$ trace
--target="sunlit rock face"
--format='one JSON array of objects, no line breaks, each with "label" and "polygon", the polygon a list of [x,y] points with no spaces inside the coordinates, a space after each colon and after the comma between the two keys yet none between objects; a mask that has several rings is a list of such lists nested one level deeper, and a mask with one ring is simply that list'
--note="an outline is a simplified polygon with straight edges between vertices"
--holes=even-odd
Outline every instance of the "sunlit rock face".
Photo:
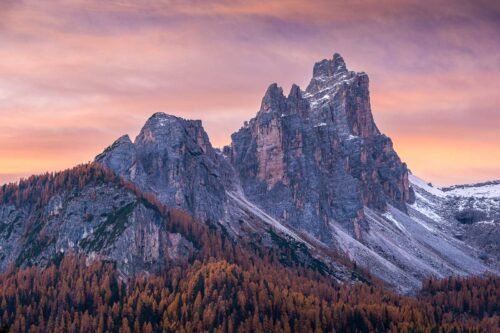
[{"label": "sunlit rock face", "polygon": [[344,61],[340,55],[335,54],[332,59],[322,61],[315,64],[311,81],[305,91],[294,85],[287,97],[275,83],[269,87],[262,101],[261,107],[256,116],[232,136],[232,145],[227,151],[239,176],[245,195],[274,217],[285,223],[307,231],[327,242],[331,236],[329,224],[338,222],[360,238],[360,230],[364,225],[363,205],[383,211],[389,203],[404,211],[406,202],[410,197],[407,167],[400,160],[393,148],[391,140],[380,132],[374,122],[370,107],[369,80],[367,74],[348,71]]},{"label": "sunlit rock face", "polygon": [[136,183],[143,191],[152,192],[165,204],[186,209],[201,219],[220,220],[228,213],[226,191],[241,189],[246,197],[280,222],[308,232],[323,241],[329,242],[332,238],[330,223],[339,223],[357,237],[361,238],[361,230],[366,227],[363,209],[364,205],[384,212],[388,203],[405,211],[405,203],[410,197],[407,169],[393,149],[391,140],[380,132],[374,122],[370,107],[369,82],[367,74],[348,71],[341,55],[335,54],[332,59],[324,60],[315,64],[311,81],[304,92],[294,84],[286,97],[278,84],[269,85],[257,116],[232,136],[232,145],[225,149],[225,156],[213,148],[200,122],[187,120],[161,113],[154,114],[147,122],[133,143],[127,136],[119,139],[96,159],[123,177]]},{"label": "sunlit rock face", "polygon": [[342,282],[354,277],[332,250],[340,250],[395,290],[406,293],[418,289],[422,279],[429,276],[467,275],[498,271],[498,227],[500,186],[497,182],[450,188],[443,192],[410,174],[394,150],[391,140],[380,132],[375,124],[370,107],[369,80],[366,74],[349,71],[339,54],[314,65],[312,80],[304,91],[294,84],[287,96],[277,84],[269,85],[257,115],[232,136],[232,143],[221,152],[212,147],[200,121],[187,120],[159,112],[150,117],[134,141],[127,136],[121,137],[96,158],[96,162],[105,166],[124,179],[112,184],[91,183],[83,188],[71,188],[51,194],[42,206],[17,205],[7,200],[0,207],[0,272],[12,265],[44,265],[70,252],[86,254],[89,260],[96,258],[114,261],[121,272],[127,275],[155,272],[172,263],[185,262],[196,249],[195,242],[169,230],[164,216],[137,194],[136,187],[170,208],[181,208],[196,217],[195,221],[208,224],[236,242],[244,238],[266,253],[285,247],[294,253],[295,262],[308,267],[323,267]]}]

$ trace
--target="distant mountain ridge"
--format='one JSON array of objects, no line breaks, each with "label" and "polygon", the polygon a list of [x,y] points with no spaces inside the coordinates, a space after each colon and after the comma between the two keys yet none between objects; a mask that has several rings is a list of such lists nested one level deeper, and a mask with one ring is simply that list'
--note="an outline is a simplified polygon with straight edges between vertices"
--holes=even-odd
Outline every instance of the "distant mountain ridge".
[{"label": "distant mountain ridge", "polygon": [[[500,196],[500,180],[494,180],[490,181],[470,184],[461,184],[445,187],[443,187],[440,189],[450,195],[462,195],[466,196],[469,195],[478,196],[483,195],[489,197],[496,197]],[[467,190],[470,189],[470,191]]]},{"label": "distant mountain ridge", "polygon": [[[332,253],[343,253],[394,289],[406,293],[419,287],[422,279],[428,276],[473,275],[489,272],[498,273],[498,257],[487,252],[497,249],[500,209],[496,196],[485,202],[485,216],[492,219],[491,224],[476,223],[466,226],[456,217],[465,207],[411,174],[394,149],[391,140],[377,129],[370,107],[369,80],[366,73],[349,71],[342,57],[336,54],[314,65],[313,76],[305,91],[294,84],[286,97],[278,84],[271,84],[265,93],[258,113],[232,136],[232,144],[221,151],[213,147],[200,121],[184,119],[163,113],[156,113],[149,118],[135,140],[122,136],[95,158],[95,165],[111,171],[121,182],[110,183],[92,182],[54,192],[47,200],[35,206],[17,205],[15,200],[0,202],[0,241],[0,270],[15,262],[20,265],[47,263],[54,256],[71,251],[115,261],[123,273],[154,272],[164,256],[181,261],[195,246],[182,235],[163,229],[160,215],[143,201],[138,193],[146,193],[166,207],[188,212],[200,223],[218,229],[235,242],[245,239],[271,251],[285,248],[293,250],[295,260],[309,266],[319,267],[339,280],[350,281],[349,267]],[[50,235],[51,242],[39,242],[42,231]],[[123,182],[133,185],[136,190],[131,192]],[[34,244],[40,245],[22,256]]]}]

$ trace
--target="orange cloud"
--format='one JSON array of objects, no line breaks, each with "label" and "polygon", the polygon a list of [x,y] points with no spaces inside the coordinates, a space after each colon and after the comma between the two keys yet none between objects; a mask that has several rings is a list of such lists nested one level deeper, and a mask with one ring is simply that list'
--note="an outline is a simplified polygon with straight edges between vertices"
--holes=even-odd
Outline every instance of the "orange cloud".
[{"label": "orange cloud", "polygon": [[276,81],[286,89],[295,82],[304,87],[309,80],[314,62],[339,51],[352,70],[365,70],[371,77],[372,108],[380,128],[391,136],[402,157],[414,172],[435,182],[445,184],[500,178],[500,161],[495,156],[500,156],[500,120],[498,87],[500,83],[500,45],[498,38],[500,5],[494,1],[436,1],[431,4],[418,1],[286,1],[107,1],[11,1],[0,1],[0,182],[14,179],[20,175],[64,168],[90,159],[124,132],[134,137],[148,116],[157,111],[163,111],[184,117],[202,119],[214,145],[219,146],[229,143],[230,134],[256,113],[263,93],[270,83]]}]

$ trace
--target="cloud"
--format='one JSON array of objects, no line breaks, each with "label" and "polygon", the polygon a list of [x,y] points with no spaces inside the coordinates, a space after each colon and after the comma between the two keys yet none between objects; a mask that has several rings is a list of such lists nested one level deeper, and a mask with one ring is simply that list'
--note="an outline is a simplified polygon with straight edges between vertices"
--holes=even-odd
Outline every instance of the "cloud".
[{"label": "cloud", "polygon": [[[287,90],[294,81],[304,87],[309,80],[314,62],[340,51],[351,69],[365,71],[370,75],[373,110],[380,128],[392,136],[402,156],[416,173],[435,181],[446,178],[453,169],[454,179],[464,178],[462,182],[500,177],[500,162],[474,154],[486,146],[492,155],[500,155],[497,145],[499,124],[500,46],[497,36],[500,26],[500,4],[496,1],[350,1],[220,1],[129,1],[65,0],[44,1],[0,1],[0,124],[4,133],[0,137],[0,173],[35,172],[64,168],[89,159],[117,137],[125,133],[135,135],[149,115],[159,110],[186,117],[202,119],[215,145],[219,146],[229,143],[230,134],[256,113],[266,87],[275,80]],[[442,147],[433,156],[432,168],[425,165],[425,151],[418,142]],[[471,159],[479,161],[472,167],[482,172],[466,172],[452,167]],[[464,146],[463,137],[470,138],[471,144]],[[458,152],[451,159],[446,150]]]}]

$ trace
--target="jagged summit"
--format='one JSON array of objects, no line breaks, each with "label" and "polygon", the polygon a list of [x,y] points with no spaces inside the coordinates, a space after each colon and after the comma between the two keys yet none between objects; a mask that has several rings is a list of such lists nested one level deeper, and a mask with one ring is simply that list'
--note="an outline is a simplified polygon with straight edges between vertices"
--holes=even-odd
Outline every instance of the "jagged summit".
[{"label": "jagged summit", "polygon": [[284,108],[286,103],[286,98],[283,94],[283,89],[276,84],[277,83],[272,83],[268,88],[262,100],[261,105],[259,112],[263,113],[274,112],[278,112]]},{"label": "jagged summit", "polygon": [[184,118],[170,114],[160,111],[158,112],[154,112],[156,113],[152,114],[148,120],[148,121],[158,119],[174,119],[185,120]]},{"label": "jagged summit", "polygon": [[[324,59],[314,65],[313,72],[313,76],[305,92],[307,97],[311,100],[313,105],[315,102],[313,96],[318,93],[325,92],[330,92],[339,83],[348,79],[351,79],[358,75],[366,77],[366,73],[357,73],[348,71],[344,60],[340,54],[335,53],[332,59]],[[282,88],[276,83],[271,83],[267,89],[261,104],[260,112],[279,111],[290,97],[295,99],[304,97],[304,93],[298,85],[293,84],[290,90],[288,97],[284,96]],[[325,99],[324,93],[319,99]]]},{"label": "jagged summit", "polygon": [[318,62],[314,65],[313,72],[313,78],[319,80],[324,80],[332,77],[337,78],[348,73],[348,71],[344,60],[340,54],[335,53],[332,59],[323,59],[322,61]]},{"label": "jagged summit", "polygon": [[183,140],[186,138],[191,138],[196,139],[196,136],[192,137],[188,134],[196,134],[194,133],[189,133],[193,130],[203,137],[204,144],[210,144],[207,136],[202,126],[201,120],[189,120],[176,116],[162,112],[155,112],[146,122],[139,134],[136,140],[154,140],[153,133],[162,136],[168,136],[172,139],[177,140]]},{"label": "jagged summit", "polygon": [[374,122],[370,107],[368,76],[363,73],[349,72],[342,57],[336,53],[332,59],[320,61],[314,67],[312,80],[306,91],[302,91],[297,85],[293,85],[287,98],[283,94],[283,90],[274,83],[266,91],[259,114],[246,126],[232,136],[232,162],[240,177],[245,194],[285,223],[303,228],[320,237],[329,238],[328,226],[330,222],[343,223],[352,231],[359,235],[364,220],[363,205],[384,211],[389,203],[405,211],[405,204],[409,197],[408,171],[393,149],[391,140],[380,133]]},{"label": "jagged summit", "polygon": [[230,177],[226,176],[230,172],[228,164],[213,148],[200,120],[188,120],[164,113],[158,112],[148,119],[133,143],[129,141],[111,145],[101,154],[96,157],[96,161],[105,165],[127,180],[135,182],[143,191],[155,193],[162,202],[172,207],[179,207],[185,209],[201,219],[219,220],[223,214],[223,203],[225,199],[225,184]]},{"label": "jagged summit", "polygon": [[131,143],[132,142],[128,134],[126,134],[122,136],[115,141],[116,144],[129,143]]},{"label": "jagged summit", "polygon": [[325,59],[315,64],[313,70],[313,76],[306,90],[307,94],[312,95],[323,92],[336,86],[342,82],[352,79],[358,75],[364,74],[362,73],[357,73],[350,71],[348,71],[344,60],[337,52],[332,59]]},{"label": "jagged summit", "polygon": [[148,119],[143,127],[149,127],[157,125],[164,126],[168,124],[166,123],[173,122],[181,122],[186,121],[186,119],[163,112],[156,112],[149,118]]},{"label": "jagged summit", "polygon": [[314,64],[313,75],[308,86],[304,92],[298,85],[293,84],[287,97],[283,93],[283,89],[274,82],[269,86],[263,98],[257,117],[267,123],[274,117],[281,117],[296,113],[300,114],[304,117],[316,119],[319,124],[325,124],[334,128],[337,134],[344,139],[355,137],[361,137],[366,138],[380,133],[374,121],[370,106],[369,87],[369,79],[365,72],[348,71],[344,59],[336,52],[332,59],[325,59]]},{"label": "jagged summit", "polygon": [[288,99],[298,99],[302,98],[302,95],[303,93],[301,89],[298,85],[294,84],[292,84],[288,97]]},{"label": "jagged summit", "polygon": [[[169,204],[184,207],[196,214],[214,219],[221,218],[224,209],[225,191],[229,188],[241,188],[244,194],[256,202],[270,214],[284,223],[305,229],[326,241],[332,238],[327,225],[332,222],[342,223],[360,238],[364,206],[383,211],[391,204],[405,211],[405,203],[410,197],[407,169],[393,149],[390,139],[380,134],[374,122],[370,107],[367,76],[363,73],[348,72],[343,57],[335,53],[333,58],[315,63],[311,84],[304,93],[298,85],[293,85],[287,98],[276,83],[271,84],[265,92],[258,115],[238,132],[232,135],[232,146],[225,150],[226,160],[213,149],[200,121],[187,120],[160,112],[150,117],[133,143],[122,138],[96,158],[126,178],[135,180],[144,190],[160,192],[161,201]],[[198,185],[205,197],[212,198],[210,210],[206,205],[196,206],[206,200],[198,193],[192,198],[187,194]],[[156,190],[162,183],[168,190]],[[209,183],[212,190],[205,189]]]},{"label": "jagged summit", "polygon": [[146,128],[159,125],[162,127],[167,127],[176,124],[184,125],[191,124],[202,127],[202,121],[199,119],[188,119],[169,113],[164,112],[162,111],[158,111],[153,114],[148,118],[143,126],[143,129]]},{"label": "jagged summit", "polygon": [[[372,273],[403,292],[418,287],[421,278],[428,275],[475,274],[487,270],[474,249],[489,251],[497,249],[496,234],[488,231],[488,237],[467,237],[467,230],[479,233],[497,227],[498,197],[484,198],[484,185],[474,193],[482,197],[470,201],[470,188],[466,188],[467,196],[436,195],[437,189],[430,190],[425,182],[409,179],[407,166],[399,159],[390,139],[377,129],[371,112],[368,75],[349,71],[340,55],[336,55],[315,65],[311,82],[305,92],[293,84],[287,97],[276,83],[271,84],[265,93],[257,116],[231,136],[231,147],[224,147],[224,154],[213,148],[201,122],[158,112],[149,118],[134,141],[123,135],[96,157],[96,161],[169,207],[180,208],[194,216],[196,220],[222,230],[235,241],[245,237],[269,249],[276,246],[276,236],[302,245],[289,247],[306,249],[328,266],[336,266],[330,249],[342,250],[361,265],[372,269]],[[189,251],[189,246],[175,235],[166,235],[161,229],[162,219],[119,182],[114,187],[91,184],[87,188],[62,191],[47,199],[49,203],[34,210],[0,203],[0,270],[12,263],[23,249],[17,239],[23,239],[25,229],[37,234],[41,229],[33,228],[30,221],[39,221],[56,230],[57,240],[40,251],[44,259],[33,253],[34,262],[42,262],[58,251],[72,248],[85,254],[96,249],[97,255],[120,262],[127,272],[146,270],[163,258],[162,252],[174,248]],[[466,204],[475,209],[487,205],[494,208],[487,211],[484,219],[464,228],[459,235],[467,244],[457,240],[453,211]],[[134,245],[129,257],[126,249]],[[102,233],[109,236],[104,244]],[[499,260],[492,258],[494,266]]]}]

